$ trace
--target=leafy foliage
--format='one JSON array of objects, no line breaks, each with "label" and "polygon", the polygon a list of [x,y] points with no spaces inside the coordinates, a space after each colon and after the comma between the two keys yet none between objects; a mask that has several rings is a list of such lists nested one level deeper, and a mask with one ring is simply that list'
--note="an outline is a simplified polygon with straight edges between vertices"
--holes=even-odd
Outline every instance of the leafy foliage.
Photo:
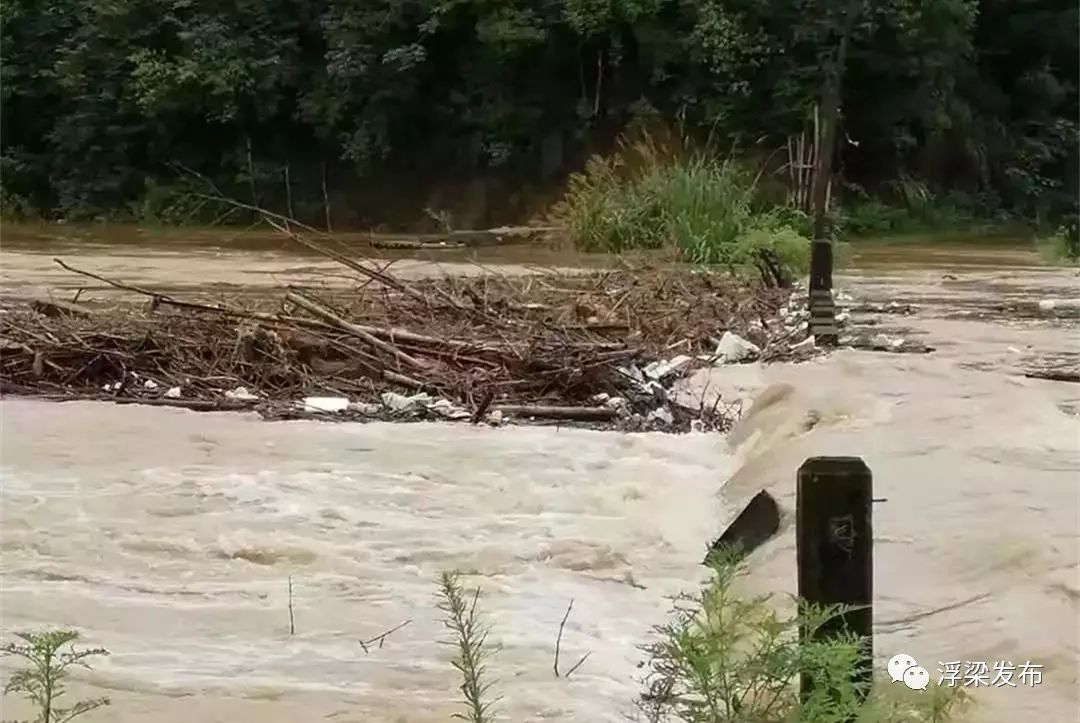
[{"label": "leafy foliage", "polygon": [[[646,688],[638,703],[647,720],[654,722],[676,720],[691,723],[779,723],[783,722],[832,723],[855,721],[866,723],[909,723],[947,720],[964,702],[960,691],[935,687],[929,695],[897,696],[887,684],[876,686],[872,693],[852,678],[860,664],[862,642],[853,635],[812,640],[814,632],[834,617],[848,611],[841,607],[815,607],[800,602],[794,615],[786,618],[777,613],[769,595],[746,597],[735,590],[736,581],[746,570],[738,553],[718,551],[709,559],[714,577],[697,593],[677,597],[672,620],[657,629],[657,641],[645,647],[648,658]],[[797,683],[803,673],[812,687],[801,700]],[[807,640],[800,641],[799,630],[804,630]]]},{"label": "leafy foliage", "polygon": [[553,209],[552,220],[565,225],[576,242],[588,251],[620,252],[630,249],[670,249],[692,263],[721,265],[738,272],[759,272],[767,283],[786,284],[807,269],[810,244],[788,216],[776,210],[768,210],[758,199],[756,177],[740,164],[730,160],[718,160],[705,153],[671,154],[647,137],[635,144],[627,144],[618,155],[591,158],[584,172],[571,177],[565,198]]},{"label": "leafy foliage", "polygon": [[1063,226],[1054,233],[1039,239],[1038,244],[1043,256],[1051,263],[1063,265],[1080,266],[1080,235],[1077,231],[1077,225],[1075,221],[1069,225]]},{"label": "leafy foliage", "polygon": [[[453,180],[499,175],[538,183],[565,176],[641,117],[681,118],[689,132],[748,149],[774,149],[806,125],[840,29],[851,28],[848,71],[844,77],[841,172],[877,196],[891,196],[889,184],[901,178],[919,179],[938,198],[955,189],[1038,220],[1061,217],[1077,193],[1077,5],[1065,0],[1033,0],[1018,5],[1007,0],[603,0],[486,3],[479,0],[343,0],[194,3],[189,0],[11,0],[0,6],[0,166],[5,207],[76,218],[141,212],[143,200],[197,171],[229,194],[284,209],[287,195],[301,208],[321,209],[323,180],[345,209],[362,205],[369,216],[378,216],[383,198],[352,196],[367,178],[400,177]],[[290,192],[284,192],[284,169],[290,169]]]},{"label": "leafy foliage", "polygon": [[16,634],[24,643],[6,643],[0,647],[2,654],[20,657],[27,662],[26,667],[17,670],[12,674],[4,688],[4,694],[15,693],[23,694],[37,707],[38,714],[33,723],[65,723],[85,713],[109,704],[109,698],[101,698],[81,700],[66,708],[59,707],[60,700],[65,694],[64,682],[72,665],[89,668],[85,661],[93,656],[108,655],[108,651],[102,648],[78,649],[74,644],[80,635],[74,631],[55,630],[38,633],[22,633]]}]

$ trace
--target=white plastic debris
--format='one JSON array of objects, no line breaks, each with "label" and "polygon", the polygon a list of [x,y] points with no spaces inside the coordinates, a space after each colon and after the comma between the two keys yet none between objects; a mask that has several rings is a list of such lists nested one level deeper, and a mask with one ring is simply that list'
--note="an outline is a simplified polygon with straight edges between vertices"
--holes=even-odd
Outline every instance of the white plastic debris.
[{"label": "white plastic debris", "polygon": [[871,339],[871,346],[876,347],[887,348],[891,345],[891,341],[889,337],[883,333],[879,333]]},{"label": "white plastic debris", "polygon": [[349,400],[344,397],[320,397],[312,396],[310,397],[305,397],[302,401],[304,411],[309,412],[338,413],[346,411],[349,406]]},{"label": "white plastic debris", "polygon": [[488,414],[486,420],[489,425],[494,426],[498,426],[502,424],[503,420],[503,415],[501,410],[494,410]]},{"label": "white plastic debris", "polygon": [[718,343],[715,353],[719,360],[725,363],[735,363],[747,360],[760,354],[760,347],[727,330]]},{"label": "white plastic debris", "polygon": [[899,337],[894,339],[890,342],[890,346],[893,350],[897,350],[903,347],[905,340]]},{"label": "white plastic debris", "polygon": [[143,385],[145,389],[149,390],[153,390],[157,389],[159,385],[155,381],[151,379],[147,379]]},{"label": "white plastic debris", "polygon": [[659,381],[678,371],[692,361],[691,357],[684,355],[679,355],[669,360],[653,362],[647,365],[643,372],[645,376],[656,381]]},{"label": "white plastic debris", "polygon": [[454,405],[448,399],[440,398],[429,407],[433,412],[447,419],[463,419],[471,416],[470,412]]},{"label": "white plastic debris", "polygon": [[835,319],[837,323],[841,324],[845,323],[851,319],[851,315],[848,311],[843,311],[836,314]]},{"label": "white plastic debris", "polygon": [[182,392],[181,387],[177,386],[169,388],[164,394],[165,398],[173,399],[177,399],[181,397]]},{"label": "white plastic debris", "polygon": [[240,386],[225,392],[225,397],[233,400],[244,401],[249,401],[258,399],[258,396],[252,393],[245,386]]},{"label": "white plastic debris", "polygon": [[393,411],[400,412],[409,412],[414,411],[420,408],[427,408],[431,406],[434,401],[430,395],[426,393],[420,393],[409,396],[402,395],[394,392],[384,392],[381,397],[384,406]]},{"label": "white plastic debris", "polygon": [[626,399],[622,397],[611,397],[604,402],[603,405],[608,408],[620,411],[624,410],[628,408],[628,403]]},{"label": "white plastic debris", "polygon": [[605,404],[610,400],[610,395],[606,393],[599,393],[592,395],[589,399],[590,403],[596,405],[600,405]]},{"label": "white plastic debris", "polygon": [[381,405],[369,402],[357,402],[355,403],[350,403],[348,409],[351,411],[367,416],[376,416],[382,409]]},{"label": "white plastic debris", "polygon": [[618,367],[618,369],[622,374],[636,383],[640,390],[647,393],[652,393],[658,390],[663,392],[663,386],[655,380],[646,379],[641,369],[632,365]]},{"label": "white plastic debris", "polygon": [[1051,299],[1043,299],[1038,302],[1038,308],[1042,311],[1050,311],[1054,309],[1056,305],[1055,300]]},{"label": "white plastic debris", "polygon": [[789,349],[794,352],[815,350],[816,346],[815,338],[812,334],[802,341],[792,345]]},{"label": "white plastic debris", "polygon": [[667,425],[673,424],[674,420],[672,412],[665,406],[653,410],[647,417],[648,421],[659,421]]}]

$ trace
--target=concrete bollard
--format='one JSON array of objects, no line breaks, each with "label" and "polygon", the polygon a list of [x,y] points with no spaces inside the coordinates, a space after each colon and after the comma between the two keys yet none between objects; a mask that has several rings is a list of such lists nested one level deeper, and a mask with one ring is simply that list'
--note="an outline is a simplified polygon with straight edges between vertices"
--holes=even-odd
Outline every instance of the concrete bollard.
[{"label": "concrete bollard", "polygon": [[[860,608],[834,618],[814,633],[814,639],[825,639],[844,633],[852,633],[861,637],[865,647],[858,665],[853,673],[853,681],[864,684],[867,693],[872,679],[873,646],[872,637],[873,568],[872,555],[872,473],[862,459],[854,457],[815,457],[805,461],[798,471],[796,520],[798,587],[799,598],[813,604],[856,606]],[[801,682],[804,700],[811,686],[805,674]]]}]

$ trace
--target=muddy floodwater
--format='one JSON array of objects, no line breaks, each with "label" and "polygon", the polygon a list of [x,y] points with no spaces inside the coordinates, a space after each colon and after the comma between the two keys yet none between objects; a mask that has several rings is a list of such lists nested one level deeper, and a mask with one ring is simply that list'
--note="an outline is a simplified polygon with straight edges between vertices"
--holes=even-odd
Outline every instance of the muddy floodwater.
[{"label": "muddy floodwater", "polygon": [[[929,356],[845,350],[806,364],[715,368],[686,381],[684,393],[749,400],[772,384],[774,403],[748,416],[730,436],[621,434],[559,429],[259,421],[258,417],[91,403],[0,402],[2,632],[68,626],[113,653],[76,677],[75,693],[111,696],[113,703],[85,721],[446,721],[455,710],[456,681],[435,598],[438,572],[457,568],[484,591],[480,602],[501,648],[494,662],[503,721],[619,721],[630,713],[640,677],[638,647],[669,610],[667,596],[696,586],[704,547],[756,490],[768,488],[789,512],[779,537],[752,555],[749,588],[783,594],[795,592],[794,472],[806,457],[823,454],[861,455],[875,474],[875,645],[879,660],[907,652],[936,677],[940,661],[979,661],[1041,664],[1040,685],[975,689],[970,721],[1075,720],[1080,696],[1080,384],[1025,378],[1021,372],[1039,359],[1077,359],[1080,282],[1073,271],[1045,268],[1022,246],[938,246],[863,247],[837,283],[861,304],[912,303],[913,315],[858,313],[856,321],[936,347]],[[136,283],[191,290],[207,283],[269,285],[338,269],[282,250],[208,243],[159,249],[43,239],[4,230],[0,277],[4,293],[69,293],[85,284],[52,265],[51,257]],[[551,674],[556,630],[571,598],[575,603],[562,640],[564,661],[592,654],[569,680]],[[509,263],[577,264],[520,250],[506,253]],[[406,621],[411,622],[365,653],[360,643]],[[292,578],[296,634],[289,635],[288,580]],[[25,716],[26,708],[9,696],[3,717]],[[435,255],[400,264],[426,274]],[[443,269],[478,268],[461,256]]]}]

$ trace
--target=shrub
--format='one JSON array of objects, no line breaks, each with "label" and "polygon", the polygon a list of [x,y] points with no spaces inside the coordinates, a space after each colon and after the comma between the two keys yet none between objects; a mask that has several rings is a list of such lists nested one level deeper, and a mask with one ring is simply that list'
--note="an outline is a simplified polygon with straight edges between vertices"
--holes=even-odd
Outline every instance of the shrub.
[{"label": "shrub", "polygon": [[759,272],[770,283],[787,284],[808,268],[810,242],[800,231],[794,214],[767,209],[757,198],[757,178],[739,163],[699,153],[670,157],[645,142],[625,149],[613,157],[591,159],[582,173],[572,176],[563,199],[552,209],[550,221],[566,227],[578,247],[587,251],[617,253],[635,249],[672,250],[682,259],[694,263],[726,266],[736,273]]},{"label": "shrub", "polygon": [[1076,220],[1058,229],[1055,233],[1038,239],[1038,248],[1045,259],[1051,263],[1063,265],[1080,265],[1080,234]]}]

